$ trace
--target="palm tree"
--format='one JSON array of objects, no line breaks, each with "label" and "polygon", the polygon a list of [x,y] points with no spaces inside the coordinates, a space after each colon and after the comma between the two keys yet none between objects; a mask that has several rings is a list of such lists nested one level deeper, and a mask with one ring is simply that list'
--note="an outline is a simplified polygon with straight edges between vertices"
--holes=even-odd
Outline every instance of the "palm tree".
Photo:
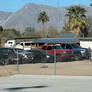
[{"label": "palm tree", "polygon": [[91,1],[90,5],[92,8],[92,0]]},{"label": "palm tree", "polygon": [[3,28],[4,27],[0,26],[0,47],[2,43],[2,36]]},{"label": "palm tree", "polygon": [[42,33],[45,34],[45,23],[49,21],[49,18],[45,11],[41,11],[38,17],[38,22],[42,22]]},{"label": "palm tree", "polygon": [[84,31],[88,31],[86,30],[85,30],[87,26],[87,19],[85,13],[86,12],[85,8],[83,8],[79,6],[73,6],[68,8],[67,7],[67,12],[65,16],[68,16],[68,20],[69,18],[67,25],[68,25],[70,30],[71,30],[75,33],[75,37],[78,37],[80,33],[81,34],[84,36],[84,33],[87,33]]}]

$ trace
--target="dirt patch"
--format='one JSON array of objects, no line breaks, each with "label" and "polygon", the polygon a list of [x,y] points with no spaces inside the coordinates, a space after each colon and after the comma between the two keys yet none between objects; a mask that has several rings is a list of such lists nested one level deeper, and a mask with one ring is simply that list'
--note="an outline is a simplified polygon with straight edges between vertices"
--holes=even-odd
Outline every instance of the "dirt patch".
[{"label": "dirt patch", "polygon": [[[44,66],[44,64],[40,63],[38,64],[23,64],[18,66],[16,65],[10,65],[4,66],[0,66],[0,77],[4,76],[8,76],[18,74],[18,73],[22,74],[37,75],[53,75],[54,73],[54,63],[49,63],[45,65],[46,67],[42,67]],[[65,75],[69,76],[67,75],[78,76],[92,76],[92,61],[86,60],[85,61],[81,61],[67,62],[62,62],[56,63],[56,74],[59,75]]]}]

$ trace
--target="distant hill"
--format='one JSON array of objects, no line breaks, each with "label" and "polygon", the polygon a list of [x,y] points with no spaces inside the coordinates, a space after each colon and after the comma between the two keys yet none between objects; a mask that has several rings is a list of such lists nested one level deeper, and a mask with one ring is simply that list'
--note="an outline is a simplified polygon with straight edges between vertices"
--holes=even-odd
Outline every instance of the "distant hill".
[{"label": "distant hill", "polygon": [[9,12],[6,12],[0,11],[0,25],[2,25],[5,20],[13,13]]},{"label": "distant hill", "polygon": [[[30,26],[35,28],[37,29],[41,29],[41,23],[37,23],[37,19],[40,12],[41,11],[43,10],[46,11],[48,16],[49,16],[50,20],[47,24],[46,26],[49,27],[47,26],[52,26],[57,27],[58,23],[58,15],[59,17],[59,24],[61,29],[64,24],[65,18],[64,16],[66,12],[66,8],[64,7],[62,7],[58,8],[45,5],[40,5],[32,3],[29,3],[27,4],[21,8],[21,9],[16,12],[12,13],[4,12],[0,12],[0,25],[1,25],[6,28],[16,28],[16,29],[21,31],[22,33],[25,28],[26,27],[30,27]],[[92,8],[90,7],[83,6],[87,11],[87,16],[92,16]]]}]

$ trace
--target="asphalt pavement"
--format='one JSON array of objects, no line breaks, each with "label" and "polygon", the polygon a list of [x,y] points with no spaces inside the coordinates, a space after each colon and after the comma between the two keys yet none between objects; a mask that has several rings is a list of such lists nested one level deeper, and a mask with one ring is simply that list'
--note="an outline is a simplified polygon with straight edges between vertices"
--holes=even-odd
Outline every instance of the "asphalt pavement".
[{"label": "asphalt pavement", "polygon": [[92,77],[90,76],[56,76],[40,75],[16,75],[12,76],[6,77],[1,77],[0,80],[0,92],[92,92]]}]

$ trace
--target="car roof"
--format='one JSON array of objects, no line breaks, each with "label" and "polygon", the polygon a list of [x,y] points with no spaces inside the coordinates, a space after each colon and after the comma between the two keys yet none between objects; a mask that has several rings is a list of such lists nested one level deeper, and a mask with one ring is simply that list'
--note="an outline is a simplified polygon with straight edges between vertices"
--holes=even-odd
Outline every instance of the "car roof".
[{"label": "car roof", "polygon": [[34,49],[32,50],[28,50],[28,52],[46,52],[43,50],[38,49]]},{"label": "car roof", "polygon": [[49,53],[44,50],[36,49],[32,49],[34,50],[29,50],[26,52],[36,52],[45,53],[51,55]]},{"label": "car roof", "polygon": [[20,48],[8,48],[0,47],[0,49],[20,49],[23,50]]}]

